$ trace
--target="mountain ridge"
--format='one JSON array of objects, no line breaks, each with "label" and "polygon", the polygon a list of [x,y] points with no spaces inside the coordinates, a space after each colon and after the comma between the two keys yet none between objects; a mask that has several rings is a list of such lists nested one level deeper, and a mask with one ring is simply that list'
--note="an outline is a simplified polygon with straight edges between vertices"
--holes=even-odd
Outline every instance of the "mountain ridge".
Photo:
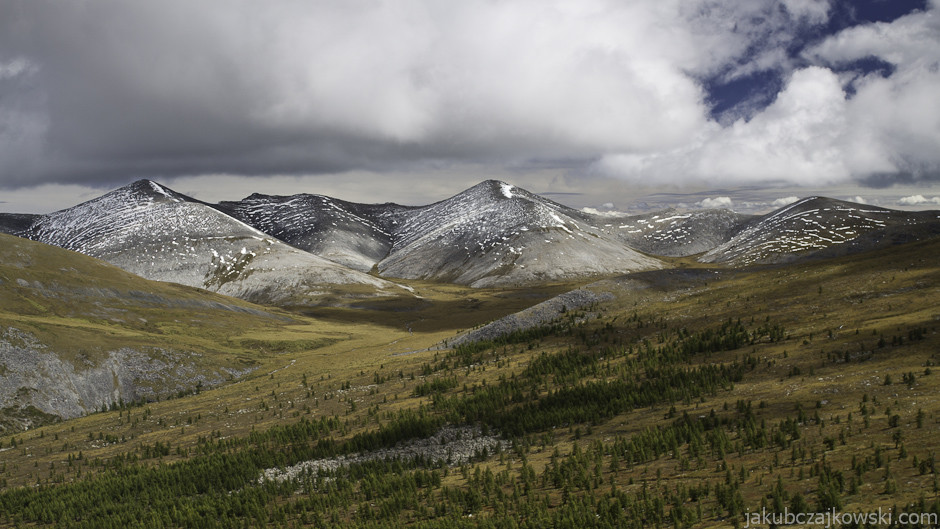
[{"label": "mountain ridge", "polygon": [[414,211],[400,222],[390,255],[377,265],[380,272],[389,276],[447,281],[474,286],[500,286],[633,271],[661,267],[662,263],[625,246],[584,221],[582,213],[506,183],[494,180],[487,180],[447,199]]},{"label": "mountain ridge", "polygon": [[393,203],[362,204],[306,192],[287,196],[253,193],[243,200],[206,203],[145,178],[70,208],[44,215],[0,214],[0,231],[86,253],[148,278],[182,283],[264,303],[299,306],[335,302],[337,290],[346,299],[374,296],[408,296],[407,291],[386,278],[418,279],[487,287],[504,287],[612,275],[667,267],[661,258],[690,257],[704,263],[741,267],[861,251],[905,239],[931,237],[940,232],[937,212],[906,212],[812,196],[760,216],[743,215],[726,209],[680,211],[674,209],[623,217],[606,217],[578,211],[500,180],[486,180],[455,195],[424,206],[405,206]]},{"label": "mountain ridge", "polygon": [[[862,245],[846,244],[860,239],[864,236],[891,228],[925,226],[931,231],[930,225],[940,225],[940,211],[906,212],[823,197],[809,196],[765,215],[751,219],[743,224],[731,238],[702,255],[699,260],[708,263],[722,263],[739,266],[785,262],[812,255],[821,251],[830,256],[876,248],[878,243]],[[842,253],[837,248],[845,248]]]},{"label": "mountain ridge", "polygon": [[393,283],[344,267],[326,259],[290,246],[204,203],[148,180],[140,180],[76,206],[34,218],[29,227],[14,234],[102,259],[145,278],[179,283],[202,288],[256,302],[286,305],[318,304],[318,299],[332,297],[337,288],[354,288],[353,296],[408,295],[407,291]]}]

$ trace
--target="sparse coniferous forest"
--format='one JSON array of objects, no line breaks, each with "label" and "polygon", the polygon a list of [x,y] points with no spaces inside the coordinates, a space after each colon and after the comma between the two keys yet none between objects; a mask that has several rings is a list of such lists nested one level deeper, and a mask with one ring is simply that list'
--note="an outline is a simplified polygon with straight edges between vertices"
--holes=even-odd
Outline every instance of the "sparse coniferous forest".
[{"label": "sparse coniferous forest", "polygon": [[[230,383],[155,399],[112,403],[89,416],[8,433],[0,442],[0,526],[84,528],[349,527],[744,527],[748,512],[866,511],[880,507],[898,512],[940,513],[940,478],[937,473],[938,351],[936,244],[921,243],[857,260],[838,260],[769,268],[622,292],[607,300],[565,310],[534,327],[450,347],[442,344],[455,333],[453,324],[414,323],[432,314],[395,313],[376,325],[356,323],[351,309],[321,310],[312,316],[334,334],[325,342],[275,333],[253,336],[250,347],[279,349],[259,356],[259,368]],[[473,307],[453,316],[487,321],[499,313],[504,292],[492,291],[493,313],[475,315]],[[436,293],[438,303],[464,292],[455,287]],[[390,340],[411,340],[390,348]]]}]

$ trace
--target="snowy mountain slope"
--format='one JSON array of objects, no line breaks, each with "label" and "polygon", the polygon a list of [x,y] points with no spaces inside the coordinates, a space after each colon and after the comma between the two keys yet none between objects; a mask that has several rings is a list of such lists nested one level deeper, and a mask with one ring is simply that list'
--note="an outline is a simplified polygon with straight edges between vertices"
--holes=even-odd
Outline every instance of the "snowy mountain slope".
[{"label": "snowy mountain slope", "polygon": [[601,226],[606,232],[617,237],[627,245],[650,254],[674,257],[688,256],[710,250],[729,240],[743,224],[753,217],[724,209],[711,209],[699,211],[681,212],[671,209],[654,213],[625,217],[603,218]]},{"label": "snowy mountain slope", "polygon": [[390,254],[377,265],[384,276],[440,280],[475,286],[515,285],[541,281],[658,268],[663,265],[660,261],[639,253],[587,222],[584,214],[505,183],[490,179],[446,200],[400,214],[392,230],[393,239]]},{"label": "snowy mountain slope", "polygon": [[910,212],[893,210],[820,197],[809,197],[746,223],[731,239],[709,251],[700,258],[701,262],[722,263],[743,266],[759,263],[785,262],[823,252],[827,257],[874,248],[887,232],[908,231],[912,233],[923,230],[924,225],[938,224],[940,211]]},{"label": "snowy mountain slope", "polygon": [[331,286],[346,285],[361,287],[361,295],[402,292],[396,285],[345,267],[285,244],[207,205],[147,180],[141,180],[74,207],[39,217],[20,235],[100,258],[145,278],[194,286],[258,302],[281,304],[316,304],[319,297],[330,294]]},{"label": "snowy mountain slope", "polygon": [[356,204],[320,195],[300,194],[286,197],[254,194],[238,202],[222,202],[213,207],[255,228],[292,246],[357,270],[367,272],[389,253],[392,245],[390,216],[410,209],[396,204],[372,205]]},{"label": "snowy mountain slope", "polygon": [[344,297],[405,293],[398,285],[361,272],[377,269],[383,276],[453,282],[478,287],[516,285],[662,268],[664,263],[652,256],[687,256],[705,252],[700,261],[737,265],[786,261],[813,255],[819,257],[859,251],[894,242],[934,236],[940,231],[937,212],[908,213],[813,196],[764,216],[751,217],[726,210],[667,211],[615,219],[577,211],[503,182],[488,180],[450,198],[427,206],[409,207],[392,204],[357,204],[319,195],[303,194],[284,197],[255,194],[240,201],[209,205],[147,180],[141,180],[78,206],[47,215],[0,215],[1,230],[98,257],[147,278],[177,282],[260,302],[284,304],[316,304],[345,289]]}]

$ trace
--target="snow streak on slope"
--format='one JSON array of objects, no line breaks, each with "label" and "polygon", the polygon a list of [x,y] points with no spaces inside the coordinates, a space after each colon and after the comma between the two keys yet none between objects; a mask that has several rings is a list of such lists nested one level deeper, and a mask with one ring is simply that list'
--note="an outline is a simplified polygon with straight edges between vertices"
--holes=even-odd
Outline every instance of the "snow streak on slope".
[{"label": "snow streak on slope", "polygon": [[508,285],[662,267],[658,260],[641,255],[588,223],[580,213],[505,183],[491,180],[477,185],[447,200],[400,214],[393,229],[393,244],[389,256],[378,264],[379,270],[387,276],[442,280],[477,286]]},{"label": "snow streak on slope", "polygon": [[287,245],[202,203],[143,179],[78,206],[40,217],[24,235],[30,238],[100,258],[138,275],[151,279],[176,282],[260,302],[301,304],[314,303],[316,297],[326,293],[325,284],[365,286],[374,293],[382,289],[398,290],[393,284],[344,267]]},{"label": "snow streak on slope", "polygon": [[[858,241],[862,237],[883,232],[887,229],[936,222],[937,212],[903,212],[819,197],[808,197],[750,222],[728,241],[703,255],[700,260],[704,262],[722,262],[742,266],[758,263],[782,262],[824,250],[831,250],[836,246]],[[863,250],[852,245],[852,251]]]}]

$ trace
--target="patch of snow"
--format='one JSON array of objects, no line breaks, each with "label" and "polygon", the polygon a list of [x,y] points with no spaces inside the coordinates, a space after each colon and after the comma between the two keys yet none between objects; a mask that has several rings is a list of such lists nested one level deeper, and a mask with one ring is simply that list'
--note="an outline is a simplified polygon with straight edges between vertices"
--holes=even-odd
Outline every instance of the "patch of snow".
[{"label": "patch of snow", "polygon": [[691,214],[686,214],[684,215],[677,215],[659,219],[654,218],[656,223],[659,223],[671,220],[680,219],[686,219],[691,217]]},{"label": "patch of snow", "polygon": [[163,187],[156,183],[152,181],[149,182],[154,191],[163,195],[169,198],[173,199],[173,198]]},{"label": "patch of snow", "polygon": [[509,184],[500,182],[500,189],[503,195],[507,198],[513,198],[512,189],[513,191],[513,186]]}]

